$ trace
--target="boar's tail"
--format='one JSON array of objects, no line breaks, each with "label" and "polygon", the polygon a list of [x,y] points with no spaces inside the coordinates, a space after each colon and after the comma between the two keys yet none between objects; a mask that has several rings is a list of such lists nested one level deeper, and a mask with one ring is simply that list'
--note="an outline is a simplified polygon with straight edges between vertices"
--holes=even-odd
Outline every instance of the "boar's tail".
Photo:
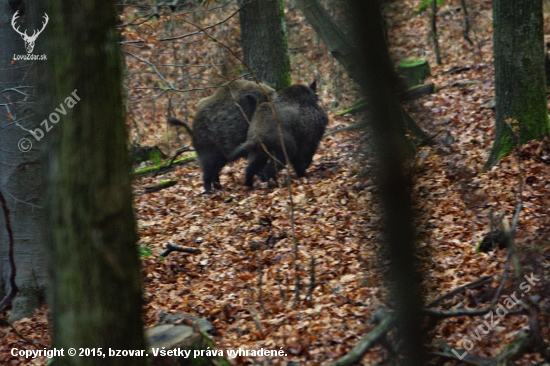
[{"label": "boar's tail", "polygon": [[256,143],[255,141],[246,141],[237,147],[230,155],[228,159],[231,162],[243,157],[246,157],[251,150],[255,147]]},{"label": "boar's tail", "polygon": [[172,117],[168,118],[168,123],[175,126],[183,126],[190,136],[193,136],[193,130],[184,122],[176,118]]}]

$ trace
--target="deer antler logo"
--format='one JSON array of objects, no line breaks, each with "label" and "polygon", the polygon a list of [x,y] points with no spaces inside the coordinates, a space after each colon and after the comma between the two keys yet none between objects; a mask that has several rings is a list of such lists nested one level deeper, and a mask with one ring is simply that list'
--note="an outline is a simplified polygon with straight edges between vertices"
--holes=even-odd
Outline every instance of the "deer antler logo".
[{"label": "deer antler logo", "polygon": [[19,31],[19,26],[16,27],[15,21],[19,17],[18,14],[19,11],[16,11],[12,18],[11,24],[14,30],[19,34],[20,34],[24,41],[26,50],[29,55],[33,51],[37,37],[41,34],[47,24],[49,19],[46,12],[44,16],[45,21],[42,24],[42,28],[40,31],[34,30],[31,36],[27,35],[27,29],[23,32]]}]

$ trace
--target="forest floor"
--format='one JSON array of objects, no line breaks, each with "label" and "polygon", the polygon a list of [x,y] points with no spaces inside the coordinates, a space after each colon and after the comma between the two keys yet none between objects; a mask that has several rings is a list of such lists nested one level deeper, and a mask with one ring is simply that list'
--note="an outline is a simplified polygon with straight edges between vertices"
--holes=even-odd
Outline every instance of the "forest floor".
[{"label": "forest floor", "polygon": [[[389,310],[387,264],[383,256],[372,154],[368,148],[368,133],[354,131],[335,134],[323,139],[305,178],[297,179],[293,172],[282,172],[278,179],[282,184],[290,173],[298,256],[296,263],[289,211],[289,191],[284,183],[278,189],[256,181],[252,192],[243,187],[245,160],[226,166],[221,173],[222,190],[203,196],[200,166],[194,161],[157,177],[141,176],[134,180],[135,206],[141,245],[150,249],[153,255],[142,258],[146,326],[155,325],[161,312],[180,313],[208,319],[216,330],[213,338],[219,350],[284,350],[285,356],[274,358],[237,357],[231,361],[241,365],[325,364],[344,355],[373,328],[374,313],[381,308]],[[481,172],[490,150],[494,133],[494,112],[487,107],[493,96],[491,1],[473,0],[474,26],[470,36],[474,41],[473,47],[463,37],[463,17],[458,0],[446,1],[437,14],[443,65],[437,66],[428,36],[429,13],[413,14],[421,1],[392,1],[386,10],[392,58],[397,62],[410,56],[428,59],[432,74],[425,82],[435,82],[438,92],[404,106],[429,136],[438,133],[432,144],[420,148],[409,170],[412,177],[419,253],[427,303],[461,286],[490,275],[483,286],[462,291],[438,304],[440,310],[484,308],[489,305],[500,283],[507,259],[506,249],[477,254],[476,246],[489,231],[491,211],[512,219],[521,187],[523,207],[519,217],[515,241],[524,272],[542,279],[525,294],[548,314],[550,294],[549,272],[550,258],[550,142],[529,142],[504,158],[485,174]],[[296,8],[289,8],[287,17],[295,83],[307,83],[317,76],[320,86],[319,98],[330,118],[328,132],[357,122],[361,116],[336,114],[357,100],[356,87],[344,76]],[[485,319],[480,316],[441,319],[430,334],[431,352],[442,344],[464,349],[465,339],[473,342],[472,356],[494,357],[528,327],[528,316],[508,314],[486,334],[476,337],[475,332]],[[172,154],[178,146],[191,144],[187,136],[178,136],[164,122],[172,102],[163,101],[157,109],[135,102],[129,125],[132,139],[139,135],[141,145],[157,145]],[[27,360],[9,355],[10,348],[31,349],[49,343],[46,305],[34,317],[14,323],[15,330],[0,326],[0,364],[43,365],[46,359]],[[212,92],[193,85],[193,91],[178,96],[185,99],[184,117],[192,116],[198,99]],[[201,250],[200,254],[173,253],[163,260],[158,257],[168,242]],[[361,364],[375,364],[387,358],[387,351],[378,344],[365,355]],[[180,180],[175,186],[153,193],[144,193],[145,187],[167,179]],[[206,57],[212,45],[204,39],[194,41],[193,55]],[[519,284],[508,277],[499,303],[514,292],[521,293]],[[515,364],[530,366],[541,361],[539,354],[526,353]],[[236,50],[238,37],[231,36],[237,20],[231,19],[224,32]],[[135,83],[154,83],[155,73],[140,74]],[[550,339],[547,319],[541,318],[543,339]],[[127,57],[129,71],[145,67]],[[296,276],[300,277],[300,298],[295,300]],[[315,286],[310,290],[312,260],[315,272]],[[205,24],[223,19],[214,14]],[[154,32],[157,25],[154,21],[147,31]],[[139,50],[144,58],[152,50]],[[133,98],[141,91],[130,91]]]}]

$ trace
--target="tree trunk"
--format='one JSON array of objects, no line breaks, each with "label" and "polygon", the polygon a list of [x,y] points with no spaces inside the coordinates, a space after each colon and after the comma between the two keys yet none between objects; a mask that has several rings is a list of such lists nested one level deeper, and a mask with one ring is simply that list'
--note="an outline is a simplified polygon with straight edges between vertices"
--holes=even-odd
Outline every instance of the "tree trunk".
[{"label": "tree trunk", "polygon": [[[49,266],[52,278],[49,296],[52,319],[52,348],[65,349],[65,357],[56,357],[56,364],[67,365],[146,365],[147,357],[109,357],[109,350],[145,350],[141,313],[142,300],[136,234],[130,182],[130,169],[122,94],[122,64],[115,25],[116,18],[115,5],[111,0],[76,0],[68,2],[44,2],[40,4],[51,19],[44,38],[48,60],[41,72],[43,76],[39,112],[40,119],[56,120],[55,112],[61,117],[48,134],[50,141],[45,157],[46,207]],[[67,357],[68,348],[95,350],[95,357]],[[105,357],[97,354],[100,348]]]},{"label": "tree trunk", "polygon": [[[252,69],[259,80],[276,89],[282,88],[291,85],[291,75],[284,15],[284,5],[282,0],[252,0],[239,11],[244,60]],[[244,0],[239,0],[239,5],[243,7]]]},{"label": "tree trunk", "polygon": [[[44,141],[37,141],[28,131],[38,128],[38,120],[31,111],[34,107],[35,95],[36,71],[30,66],[38,61],[19,61],[12,63],[13,55],[26,55],[25,45],[22,39],[10,25],[14,12],[5,0],[0,6],[0,66],[0,100],[1,107],[0,122],[0,190],[4,193],[9,209],[14,238],[14,252],[17,271],[16,283],[19,290],[12,303],[12,309],[9,317],[10,321],[32,316],[44,295],[47,282],[47,273],[43,247],[45,238],[43,222],[44,218],[42,198],[40,151],[44,148]],[[7,280],[11,270],[8,259],[8,239],[3,214],[0,210],[0,299],[10,290]],[[26,18],[37,14],[27,7],[27,11],[23,16],[21,11],[16,22],[21,31],[27,28],[30,35],[35,27],[34,22]],[[38,37],[37,44],[42,39]]]},{"label": "tree trunk", "polygon": [[[346,70],[351,78],[359,84],[362,79],[362,65],[364,61],[361,54],[354,43],[349,38],[338,26],[334,21],[330,15],[317,0],[296,0],[296,2],[315,31],[325,43],[330,52]],[[405,119],[405,123],[401,123],[401,129],[404,136],[408,134],[414,136],[417,141],[425,141],[428,137],[414,121],[407,115]],[[396,74],[392,73],[387,80],[389,87],[396,91],[399,89],[400,82]],[[411,139],[407,144],[408,155],[410,156],[414,153],[415,147]],[[407,114],[399,104],[397,107],[402,113]],[[377,70],[370,70],[370,72],[380,72]]]},{"label": "tree trunk", "polygon": [[349,38],[337,24],[323,6],[316,0],[296,0],[297,4],[314,30],[324,42],[332,55],[344,68],[352,79],[356,81],[360,79],[360,62],[357,48],[355,46]]},{"label": "tree trunk", "polygon": [[393,82],[396,77],[384,37],[383,22],[377,1],[353,0],[350,18],[354,27],[355,42],[358,46],[358,55],[361,61],[357,80],[370,103],[374,146],[378,166],[377,179],[383,212],[383,228],[390,265],[391,295],[396,318],[398,341],[403,358],[398,360],[400,365],[413,366],[425,365],[425,339],[422,309],[422,293],[421,288],[422,278],[418,269],[418,257],[415,253],[415,234],[409,190],[411,183],[404,171],[405,162],[407,158],[407,139],[402,132],[403,118]]},{"label": "tree trunk", "polygon": [[501,0],[493,3],[495,84],[496,120],[495,138],[491,153],[484,170],[496,164],[499,158],[503,156],[514,147],[514,135],[507,120],[516,120],[519,124],[518,136],[520,144],[533,139],[539,139],[549,135],[549,125],[546,96],[543,26],[542,1],[529,1]]}]

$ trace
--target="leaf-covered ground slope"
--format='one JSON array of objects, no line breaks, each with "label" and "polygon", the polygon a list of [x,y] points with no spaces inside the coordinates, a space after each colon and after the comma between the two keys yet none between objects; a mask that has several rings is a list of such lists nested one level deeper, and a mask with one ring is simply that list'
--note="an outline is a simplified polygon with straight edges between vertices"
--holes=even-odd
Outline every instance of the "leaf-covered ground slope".
[{"label": "leaf-covered ground slope", "polygon": [[[305,178],[297,179],[293,173],[281,172],[277,189],[256,181],[253,192],[243,188],[245,161],[227,165],[221,172],[222,191],[202,196],[201,170],[195,161],[157,177],[146,176],[134,179],[135,205],[141,246],[147,246],[154,254],[142,260],[146,325],[153,326],[162,311],[183,313],[208,319],[217,330],[213,337],[219,349],[283,349],[287,356],[268,359],[241,356],[232,360],[236,364],[288,364],[291,359],[305,365],[321,365],[345,355],[373,326],[375,310],[390,307],[387,297],[387,264],[380,252],[383,248],[372,155],[364,132],[343,132],[323,139]],[[490,1],[473,0],[474,27],[470,34],[473,46],[463,38],[463,19],[459,1],[447,1],[437,12],[443,65],[437,67],[428,36],[429,14],[413,14],[421,1],[392,1],[387,10],[392,55],[396,62],[408,57],[426,57],[433,71],[430,80],[441,90],[437,93],[404,106],[430,136],[437,134],[432,145],[421,147],[410,169],[416,203],[416,224],[427,303],[464,284],[486,276],[494,276],[483,287],[466,290],[441,303],[439,309],[482,308],[489,304],[501,278],[506,259],[506,251],[477,254],[475,247],[489,230],[491,210],[511,218],[517,205],[520,173],[523,180],[523,207],[518,224],[516,243],[525,272],[548,277],[550,226],[550,143],[536,141],[520,148],[520,159],[512,153],[487,173],[480,173],[493,141],[494,112],[486,107],[493,96],[492,33]],[[187,73],[186,85],[173,84],[184,92],[172,93],[170,105],[160,86],[163,82],[152,68],[127,54],[128,75],[129,125],[131,137],[144,145],[157,145],[167,152],[191,142],[185,135],[178,136],[165,124],[167,113],[191,118],[199,98],[212,94],[206,87],[217,84],[215,69],[205,69],[212,65],[213,42],[199,34],[184,40],[193,47],[182,58],[171,43],[160,41],[169,23],[162,17],[126,31],[127,40],[144,40],[155,47],[132,48],[126,45],[124,50],[161,64],[172,51],[170,62],[203,65],[202,74]],[[357,101],[356,88],[344,76],[295,7],[287,10],[295,82],[307,83],[315,76],[321,81],[320,99],[330,118],[329,131],[356,122],[360,117],[334,114]],[[476,340],[471,354],[493,358],[528,325],[524,315],[507,315],[493,330]],[[485,320],[478,316],[441,320],[431,333],[433,347],[443,342],[456,348]],[[45,359],[27,360],[9,355],[10,348],[30,349],[42,346],[29,343],[7,326],[0,328],[2,339],[0,364],[43,364]],[[46,306],[33,317],[16,323],[17,332],[31,341],[48,343]],[[239,54],[237,22],[233,18],[221,25],[217,35]],[[288,194],[284,179],[290,174],[299,259],[295,261]],[[202,250],[200,254],[171,253],[164,261],[158,258],[167,242]],[[540,308],[549,308],[550,286],[543,280],[528,293],[537,296]],[[365,355],[362,364],[375,364],[388,355],[379,344]],[[143,187],[168,179],[178,179],[178,185],[146,195]],[[227,18],[233,10],[221,11],[200,19],[202,27]],[[527,354],[517,361],[517,365],[534,365],[538,356]],[[518,290],[518,284],[510,281],[504,286],[504,295]],[[177,72],[159,66],[159,70],[173,77]],[[295,299],[297,277],[300,283],[299,300]],[[543,338],[550,338],[547,327],[542,327]],[[313,262],[315,287],[310,286]]]}]

